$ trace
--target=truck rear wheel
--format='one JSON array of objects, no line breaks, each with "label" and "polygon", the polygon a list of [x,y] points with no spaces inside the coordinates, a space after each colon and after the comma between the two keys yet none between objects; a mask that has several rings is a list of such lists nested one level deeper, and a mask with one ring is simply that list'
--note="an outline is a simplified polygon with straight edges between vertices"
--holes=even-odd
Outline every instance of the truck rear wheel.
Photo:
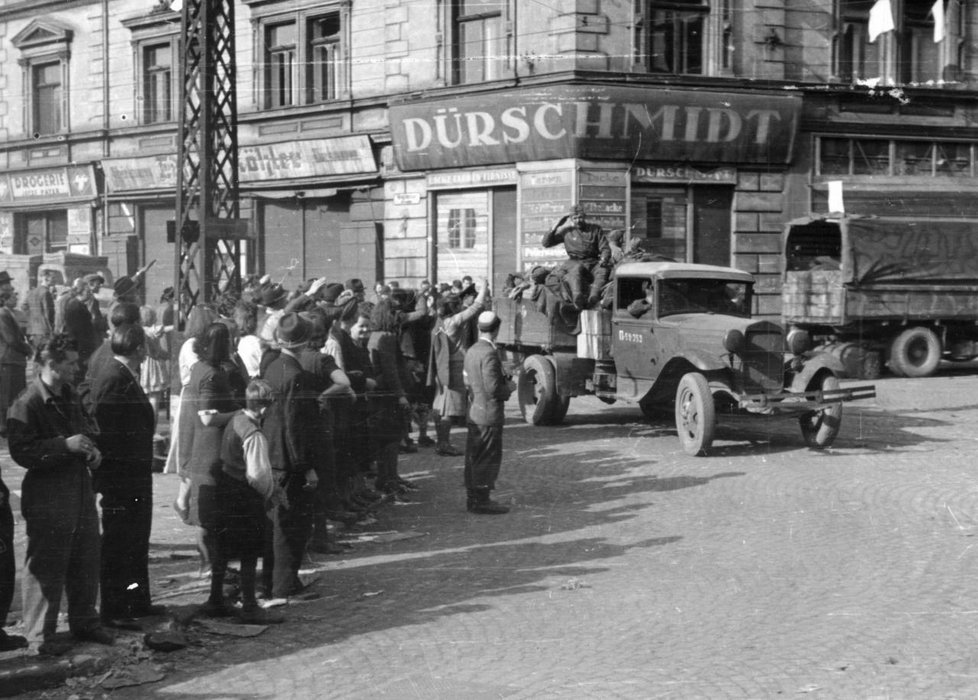
[{"label": "truck rear wheel", "polygon": [[561,397],[557,391],[556,371],[553,365],[547,358],[533,354],[525,359],[518,380],[517,392],[520,409],[524,419],[531,424],[539,426],[559,424],[565,417],[569,407],[570,397]]},{"label": "truck rear wheel", "polygon": [[[822,410],[805,413],[799,417],[801,431],[807,445],[814,449],[824,449],[830,446],[838,434],[841,426],[843,410],[843,402],[838,402]],[[836,390],[840,388],[840,381],[835,375],[826,372],[820,375],[809,385],[808,390]]]},{"label": "truck rear wheel", "polygon": [[913,327],[903,331],[893,339],[890,349],[889,367],[895,375],[907,377],[926,377],[932,375],[937,370],[942,354],[941,342],[936,334],[928,328],[922,327]]},{"label": "truck rear wheel", "polygon": [[684,375],[678,385],[675,403],[675,419],[677,432],[685,452],[693,456],[702,455],[711,446],[716,426],[716,418],[714,401],[706,378],[700,373],[692,372]]}]

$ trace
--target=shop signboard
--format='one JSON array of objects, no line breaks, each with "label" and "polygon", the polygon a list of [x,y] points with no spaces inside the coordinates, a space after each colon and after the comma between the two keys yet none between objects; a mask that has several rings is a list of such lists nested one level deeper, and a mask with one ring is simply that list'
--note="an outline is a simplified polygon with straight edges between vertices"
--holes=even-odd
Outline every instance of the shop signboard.
[{"label": "shop signboard", "polygon": [[91,200],[97,197],[98,191],[93,169],[91,165],[69,165],[62,166],[4,173],[0,173],[0,204],[25,205],[53,203],[61,204],[72,201]]},{"label": "shop signboard", "polygon": [[[373,155],[369,137],[365,135],[240,146],[238,154],[239,183],[243,184],[377,172],[377,165]],[[108,191],[175,190],[178,166],[176,153],[150,156],[105,159],[102,163]]]},{"label": "shop signboard", "polygon": [[801,98],[794,95],[743,93],[656,87],[564,85],[496,91],[491,95],[459,95],[444,99],[408,101],[390,106],[390,120],[396,162],[401,170],[426,170],[574,158],[584,159],[722,164],[786,164],[790,161],[801,109]]}]

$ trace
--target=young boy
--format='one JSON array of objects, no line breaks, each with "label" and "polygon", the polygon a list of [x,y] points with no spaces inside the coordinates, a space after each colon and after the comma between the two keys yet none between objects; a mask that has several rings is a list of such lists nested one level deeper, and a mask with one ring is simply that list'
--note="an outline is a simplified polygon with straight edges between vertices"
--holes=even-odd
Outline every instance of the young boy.
[{"label": "young boy", "polygon": [[220,561],[212,562],[212,581],[210,597],[204,607],[207,614],[227,615],[231,613],[223,597],[223,575],[228,559],[239,559],[242,608],[239,618],[245,623],[262,624],[283,621],[266,613],[258,605],[256,595],[256,574],[257,558],[263,554],[266,511],[271,507],[281,505],[288,507],[285,493],[274,478],[268,455],[268,444],[260,426],[262,416],[274,400],[272,387],[265,381],[257,379],[250,382],[246,390],[246,407],[235,414],[225,428],[221,452],[223,467],[218,486],[218,499],[222,506],[221,524],[218,531]]}]

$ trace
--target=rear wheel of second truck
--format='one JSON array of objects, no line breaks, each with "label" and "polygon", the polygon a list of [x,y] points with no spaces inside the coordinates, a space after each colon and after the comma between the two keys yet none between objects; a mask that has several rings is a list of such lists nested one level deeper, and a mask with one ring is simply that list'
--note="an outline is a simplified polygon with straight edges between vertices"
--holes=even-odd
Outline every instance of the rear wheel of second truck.
[{"label": "rear wheel of second truck", "polygon": [[893,373],[905,377],[926,377],[932,375],[937,370],[942,354],[941,342],[937,335],[931,329],[924,327],[913,327],[903,331],[893,339],[890,349],[889,366]]}]

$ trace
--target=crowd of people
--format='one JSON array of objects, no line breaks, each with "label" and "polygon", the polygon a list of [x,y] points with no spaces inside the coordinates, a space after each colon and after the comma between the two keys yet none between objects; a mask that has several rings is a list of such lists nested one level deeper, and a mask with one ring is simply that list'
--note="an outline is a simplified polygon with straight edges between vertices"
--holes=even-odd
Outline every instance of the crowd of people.
[{"label": "crowd of people", "polygon": [[[26,469],[22,490],[22,512],[28,537],[23,582],[25,637],[0,636],[0,651],[31,645],[40,654],[62,654],[71,644],[55,634],[62,596],[66,599],[69,629],[74,637],[111,645],[115,629],[140,629],[140,619],[166,612],[153,602],[148,572],[154,460],[164,437],[158,433],[162,409],[168,410],[169,444],[164,471],[177,474],[181,484],[172,508],[195,532],[203,572],[210,576],[210,591],[200,613],[255,623],[281,622],[273,608],[311,594],[297,574],[307,552],[342,553],[334,528],[371,522],[382,503],[410,500],[419,486],[399,474],[399,454],[429,447],[440,456],[465,456],[466,508],[474,514],[503,514],[509,509],[491,499],[502,456],[502,405],[514,387],[504,374],[493,342],[499,327],[487,281],[468,278],[437,286],[424,282],[415,291],[377,282],[370,297],[362,281],[308,280],[291,291],[267,278],[250,278],[215,302],[178,310],[170,288],[153,307],[137,303],[142,272],[115,280],[111,304],[104,315],[96,299],[105,278],[89,274],[57,294],[49,275],[41,274],[21,309],[27,316],[26,331],[11,312],[20,307],[8,274],[0,272],[0,403],[8,418],[3,428],[14,461]],[[13,521],[6,487],[0,484],[0,619],[4,619],[14,594]],[[452,426],[468,426],[465,451],[452,443]],[[239,602],[227,599],[229,577],[236,578]],[[33,358],[33,380],[27,385],[27,364]]]}]

